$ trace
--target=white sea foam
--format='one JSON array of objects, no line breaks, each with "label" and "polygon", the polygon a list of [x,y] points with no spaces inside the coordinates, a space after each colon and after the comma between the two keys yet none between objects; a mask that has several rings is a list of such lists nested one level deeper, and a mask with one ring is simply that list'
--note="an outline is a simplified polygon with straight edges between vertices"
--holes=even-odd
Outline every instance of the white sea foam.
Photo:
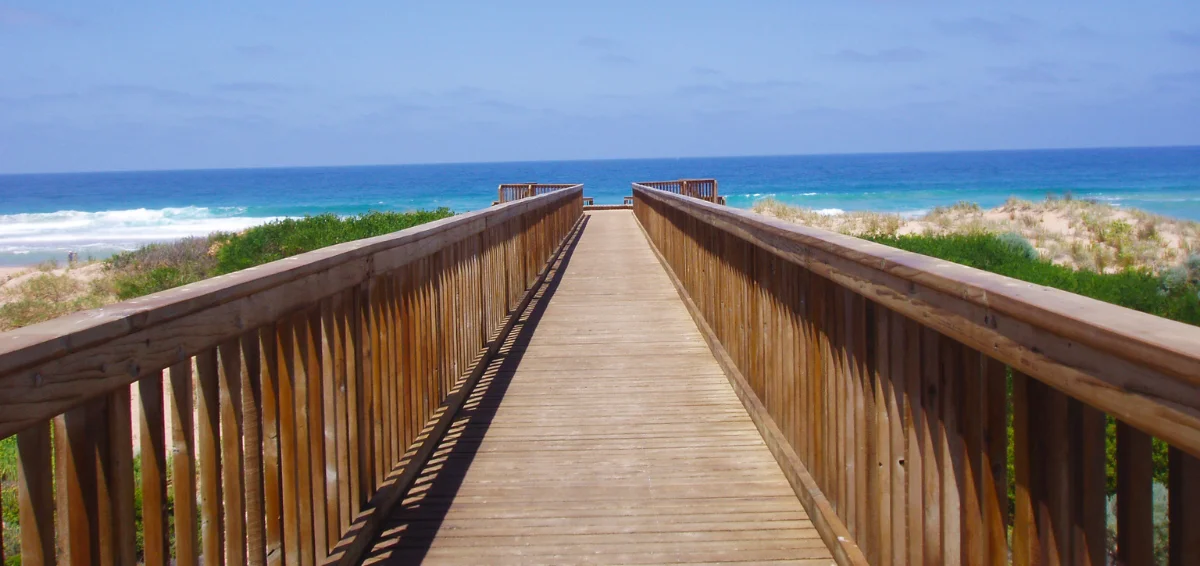
[{"label": "white sea foam", "polygon": [[836,208],[827,208],[823,209],[818,209],[815,211],[817,214],[829,216],[838,215],[844,214],[846,212],[842,209]]},{"label": "white sea foam", "polygon": [[146,243],[172,240],[190,236],[202,236],[217,231],[238,231],[276,219],[275,217],[259,217],[245,216],[245,208],[178,207],[158,209],[138,209],[89,212],[67,210],[49,213],[28,213],[0,215],[0,253],[20,254],[35,251],[56,251],[79,248],[114,249],[130,249]]}]

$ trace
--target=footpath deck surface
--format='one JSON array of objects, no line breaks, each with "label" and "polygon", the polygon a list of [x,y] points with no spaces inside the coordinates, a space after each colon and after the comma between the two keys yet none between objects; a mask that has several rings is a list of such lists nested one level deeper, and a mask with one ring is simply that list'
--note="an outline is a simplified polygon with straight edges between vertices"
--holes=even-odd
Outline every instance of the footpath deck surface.
[{"label": "footpath deck surface", "polygon": [[590,212],[581,236],[498,359],[493,362],[409,497],[394,511],[366,564],[446,563],[466,564],[677,563],[751,562],[832,564],[830,555],[698,331],[630,211]]}]

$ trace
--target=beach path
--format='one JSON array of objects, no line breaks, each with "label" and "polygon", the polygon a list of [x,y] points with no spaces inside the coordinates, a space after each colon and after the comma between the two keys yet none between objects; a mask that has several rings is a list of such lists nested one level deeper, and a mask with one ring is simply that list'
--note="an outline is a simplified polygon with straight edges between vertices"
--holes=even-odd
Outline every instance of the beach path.
[{"label": "beach path", "polygon": [[808,564],[832,564],[831,555],[705,342],[629,210],[589,212],[580,238],[501,354],[489,368],[405,500],[395,508],[365,563],[650,563],[763,561]]}]

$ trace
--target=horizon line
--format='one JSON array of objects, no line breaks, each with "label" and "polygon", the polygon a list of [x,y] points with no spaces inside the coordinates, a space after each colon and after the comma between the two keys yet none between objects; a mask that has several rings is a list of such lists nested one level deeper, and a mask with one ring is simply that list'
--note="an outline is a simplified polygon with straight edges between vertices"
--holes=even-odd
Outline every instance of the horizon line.
[{"label": "horizon line", "polygon": [[584,158],[566,159],[471,161],[444,161],[397,163],[377,163],[326,165],[274,165],[239,167],[207,167],[185,168],[75,170],[55,171],[0,172],[0,177],[105,174],[228,171],[358,168],[411,167],[457,165],[474,165],[523,164],[540,163],[570,163],[632,161],[714,159],[860,156],[891,155],[920,155],[974,153],[1002,153],[1102,150],[1173,149],[1187,149],[1200,148],[1200,144],[1194,145],[1173,145],[1116,146],[1084,146],[1062,147],[972,149],[940,150],[799,153],[669,156],[647,157]]}]

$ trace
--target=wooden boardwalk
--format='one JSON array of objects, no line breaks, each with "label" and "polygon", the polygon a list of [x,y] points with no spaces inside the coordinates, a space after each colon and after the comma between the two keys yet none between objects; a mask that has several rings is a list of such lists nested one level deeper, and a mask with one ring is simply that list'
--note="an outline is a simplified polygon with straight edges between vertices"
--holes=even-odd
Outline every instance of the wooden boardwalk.
[{"label": "wooden boardwalk", "polygon": [[365,563],[644,563],[769,562],[831,564],[832,558],[694,324],[630,211],[590,212],[580,238],[480,382],[407,499],[393,513]]}]

